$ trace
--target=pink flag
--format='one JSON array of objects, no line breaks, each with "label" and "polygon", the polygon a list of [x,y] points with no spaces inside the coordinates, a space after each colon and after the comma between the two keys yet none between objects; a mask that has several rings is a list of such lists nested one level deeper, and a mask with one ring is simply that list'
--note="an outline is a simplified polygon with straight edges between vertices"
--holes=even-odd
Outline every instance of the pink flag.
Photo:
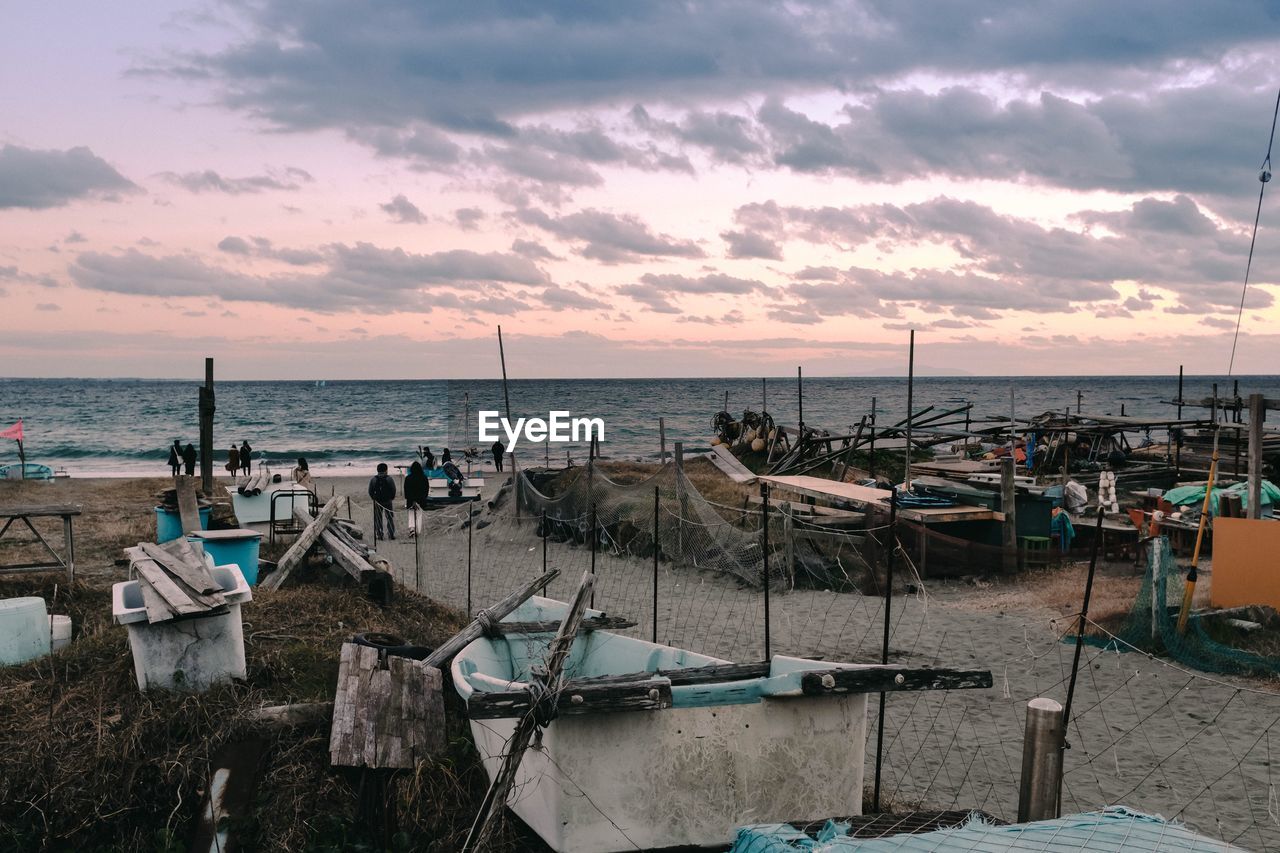
[{"label": "pink flag", "polygon": [[24,439],[23,428],[23,423],[20,418],[15,424],[8,428],[0,431],[0,438],[15,440],[20,442]]}]

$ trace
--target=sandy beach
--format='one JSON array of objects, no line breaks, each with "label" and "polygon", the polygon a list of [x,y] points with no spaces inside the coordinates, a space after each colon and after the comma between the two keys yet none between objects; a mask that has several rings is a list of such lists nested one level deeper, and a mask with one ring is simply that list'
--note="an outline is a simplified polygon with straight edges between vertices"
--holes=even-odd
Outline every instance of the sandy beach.
[{"label": "sandy beach", "polygon": [[[887,703],[883,790],[887,808],[979,808],[1005,820],[1015,820],[1025,701],[1040,695],[1063,701],[1075,646],[1059,641],[1076,626],[1064,604],[1043,593],[1050,585],[1064,601],[1084,585],[1081,566],[1069,566],[1011,580],[929,581],[894,599],[890,659],[909,665],[991,669],[996,686],[989,690],[892,694]],[[1269,747],[1280,716],[1280,697],[1267,682],[1195,673],[1144,655],[1086,645],[1065,763],[1064,813],[1120,804],[1184,821],[1201,832],[1254,849],[1280,845],[1280,824],[1276,823]],[[390,559],[398,582],[451,606],[475,611],[542,571],[544,546],[531,519],[517,519],[509,496],[492,511],[486,505],[501,483],[491,472],[484,485],[485,501],[425,513],[420,535],[410,538],[402,501],[397,500],[398,539],[378,542],[377,553]],[[764,656],[764,595],[727,577],[662,562],[657,575],[656,606],[652,563],[602,552],[596,557],[596,608],[636,620],[635,635],[658,640],[740,662]],[[868,662],[879,659],[884,603],[881,597],[814,589],[774,590],[771,602],[771,652]],[[164,480],[70,480],[48,484],[0,485],[0,499],[84,504],[79,575],[86,584],[107,585],[126,572],[92,538],[123,533],[112,526],[112,494],[159,488]],[[547,594],[566,599],[592,561],[588,547],[548,542],[545,564],[562,572]],[[372,505],[366,493],[367,476],[317,477],[317,493],[350,496],[352,516],[372,543]],[[1132,566],[1106,566],[1104,574],[1120,591],[1136,586]],[[134,520],[124,534],[145,534],[150,519]],[[875,732],[869,736],[867,779],[871,780]]]}]

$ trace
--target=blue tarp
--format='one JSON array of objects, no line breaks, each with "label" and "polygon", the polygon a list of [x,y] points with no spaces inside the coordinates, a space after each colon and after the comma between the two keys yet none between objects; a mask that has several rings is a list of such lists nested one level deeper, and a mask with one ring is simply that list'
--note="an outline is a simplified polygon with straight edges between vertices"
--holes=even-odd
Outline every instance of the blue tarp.
[{"label": "blue tarp", "polygon": [[852,850],[861,853],[920,853],[978,851],[985,853],[1074,853],[1087,850],[1096,853],[1120,853],[1124,851],[1183,851],[1187,853],[1243,853],[1243,849],[1195,833],[1181,825],[1117,805],[1101,811],[1066,816],[1058,819],[994,827],[974,814],[962,826],[915,834],[902,834],[874,839],[850,838],[848,825],[829,822],[816,841],[785,823],[741,827],[730,853],[845,853]]},{"label": "blue tarp", "polygon": [[[1176,487],[1164,493],[1164,499],[1177,506],[1190,506],[1198,510],[1203,507],[1206,486],[1202,484]],[[1209,507],[1211,517],[1216,517],[1218,510],[1218,499],[1221,494],[1239,494],[1242,499],[1242,508],[1248,509],[1248,485],[1242,482],[1225,488],[1214,488]],[[1261,494],[1262,514],[1267,514],[1267,508],[1280,500],[1280,488],[1268,480],[1261,480]]]}]

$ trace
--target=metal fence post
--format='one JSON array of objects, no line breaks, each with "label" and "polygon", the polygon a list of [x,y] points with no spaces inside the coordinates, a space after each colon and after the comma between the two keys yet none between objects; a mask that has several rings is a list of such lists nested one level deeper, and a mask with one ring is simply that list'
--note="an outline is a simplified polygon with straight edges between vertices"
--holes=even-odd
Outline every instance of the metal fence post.
[{"label": "metal fence post", "polygon": [[768,482],[761,482],[762,510],[762,526],[763,540],[762,544],[763,568],[764,635],[764,660],[771,660],[770,594],[769,587],[769,504],[770,491]]},{"label": "metal fence post", "polygon": [[468,501],[468,514],[467,563],[467,615],[472,616],[472,548],[474,521],[474,501]]},{"label": "metal fence post", "polygon": [[659,553],[660,549],[659,534],[660,487],[655,485],[654,490],[653,554],[653,578],[652,599],[653,613],[652,642],[656,644],[658,640],[658,596],[659,574]]}]

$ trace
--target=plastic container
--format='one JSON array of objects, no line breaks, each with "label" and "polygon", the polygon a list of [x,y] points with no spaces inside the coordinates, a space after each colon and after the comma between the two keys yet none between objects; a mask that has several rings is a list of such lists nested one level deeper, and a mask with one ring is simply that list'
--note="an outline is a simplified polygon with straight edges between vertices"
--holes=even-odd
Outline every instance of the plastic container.
[{"label": "plastic container", "polygon": [[66,615],[50,615],[48,619],[51,638],[51,651],[56,652],[70,644],[72,633],[72,626],[71,617]]},{"label": "plastic container", "polygon": [[[161,506],[154,507],[156,515],[156,544],[167,542],[180,537],[183,533],[180,516],[178,510],[171,510]],[[201,529],[207,531],[211,512],[211,507],[200,507],[199,512]]]},{"label": "plastic container", "polygon": [[20,597],[0,600],[0,665],[11,665],[23,663],[50,654],[50,636],[45,601],[38,597]]},{"label": "plastic container", "polygon": [[258,580],[260,543],[262,536],[260,532],[244,528],[226,530],[204,531],[187,535],[188,541],[201,544],[206,555],[210,556],[217,565],[233,564],[238,566],[247,583],[251,586],[256,586]]},{"label": "plastic container", "polygon": [[139,580],[113,584],[113,618],[116,623],[125,625],[128,631],[137,682],[141,690],[159,688],[200,692],[217,683],[246,677],[246,669],[240,603],[252,600],[252,591],[236,565],[223,565],[213,569],[212,574],[229,606],[226,613],[149,624]]}]

